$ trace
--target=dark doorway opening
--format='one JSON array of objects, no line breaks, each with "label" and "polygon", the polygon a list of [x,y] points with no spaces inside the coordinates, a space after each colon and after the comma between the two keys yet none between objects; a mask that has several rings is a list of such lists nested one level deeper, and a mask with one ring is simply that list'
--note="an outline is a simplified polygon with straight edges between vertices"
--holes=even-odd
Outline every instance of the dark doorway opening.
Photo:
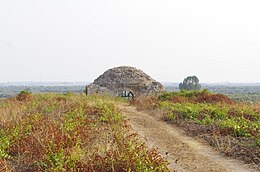
[{"label": "dark doorway opening", "polygon": [[131,91],[123,90],[121,94],[121,97],[128,98],[126,99],[132,100],[134,97],[134,95]]}]

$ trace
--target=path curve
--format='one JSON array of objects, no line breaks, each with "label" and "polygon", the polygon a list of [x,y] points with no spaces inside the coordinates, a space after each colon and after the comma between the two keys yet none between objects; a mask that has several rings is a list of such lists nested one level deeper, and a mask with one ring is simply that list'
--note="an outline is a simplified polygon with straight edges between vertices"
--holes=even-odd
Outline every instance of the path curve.
[{"label": "path curve", "polygon": [[258,171],[247,165],[241,161],[226,157],[222,155],[213,149],[205,143],[200,142],[191,137],[185,135],[184,131],[177,127],[158,120],[154,117],[146,113],[137,111],[135,107],[123,104],[118,105],[118,106],[122,113],[127,119],[129,124],[132,126],[133,130],[137,132],[144,140],[148,145],[150,147],[157,147],[160,152],[170,163],[169,167],[178,171],[179,172],[192,172],[190,171],[199,172],[251,172]]}]

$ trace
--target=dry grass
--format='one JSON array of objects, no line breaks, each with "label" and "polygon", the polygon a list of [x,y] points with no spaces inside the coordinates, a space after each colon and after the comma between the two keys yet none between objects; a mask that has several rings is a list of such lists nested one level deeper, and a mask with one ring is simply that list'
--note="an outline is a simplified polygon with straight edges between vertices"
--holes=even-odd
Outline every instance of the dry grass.
[{"label": "dry grass", "polygon": [[150,150],[139,140],[137,135],[130,133],[130,128],[115,107],[111,98],[99,97],[88,97],[70,94],[66,95],[50,94],[44,94],[34,95],[26,93],[26,96],[19,95],[15,98],[0,100],[0,119],[1,123],[0,132],[0,171],[105,171],[170,171],[167,167],[167,163],[154,148]]},{"label": "dry grass", "polygon": [[254,110],[255,111],[259,113],[260,113],[260,102],[258,103],[254,103],[256,104],[251,105]]},{"label": "dry grass", "polygon": [[153,96],[140,96],[138,97],[137,97],[131,100],[130,104],[136,106],[137,110],[152,110],[156,108],[157,106],[157,98]]}]

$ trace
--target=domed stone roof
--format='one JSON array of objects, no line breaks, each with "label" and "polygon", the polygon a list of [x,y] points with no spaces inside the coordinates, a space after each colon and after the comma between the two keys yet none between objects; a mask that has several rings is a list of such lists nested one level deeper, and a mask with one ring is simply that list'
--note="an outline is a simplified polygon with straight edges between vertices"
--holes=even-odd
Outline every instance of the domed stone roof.
[{"label": "domed stone roof", "polygon": [[134,67],[124,66],[119,66],[121,67],[116,67],[108,70],[106,71],[101,75],[91,84],[87,87],[88,91],[88,94],[99,93],[108,93],[114,95],[118,95],[123,91],[129,91],[136,95],[137,94],[152,94],[160,92],[164,90],[164,87],[158,82],[153,79],[148,75],[141,70]]}]

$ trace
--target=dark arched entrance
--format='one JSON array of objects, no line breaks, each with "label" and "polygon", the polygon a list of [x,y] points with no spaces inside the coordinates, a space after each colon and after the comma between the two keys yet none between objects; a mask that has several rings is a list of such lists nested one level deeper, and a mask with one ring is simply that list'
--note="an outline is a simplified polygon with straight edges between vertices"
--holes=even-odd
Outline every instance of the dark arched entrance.
[{"label": "dark arched entrance", "polygon": [[131,100],[135,97],[134,96],[133,92],[127,90],[123,90],[120,96],[124,98],[126,98],[130,100]]}]

